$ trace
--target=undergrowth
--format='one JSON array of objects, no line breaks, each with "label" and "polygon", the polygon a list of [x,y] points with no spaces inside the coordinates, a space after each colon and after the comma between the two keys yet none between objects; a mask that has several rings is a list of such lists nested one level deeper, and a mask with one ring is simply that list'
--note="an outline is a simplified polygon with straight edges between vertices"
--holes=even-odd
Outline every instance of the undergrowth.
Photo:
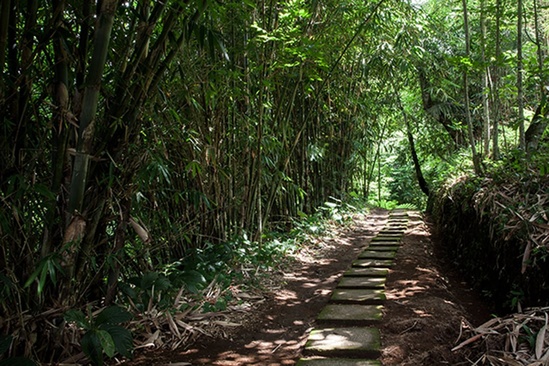
[{"label": "undergrowth", "polygon": [[500,161],[485,163],[485,176],[479,177],[469,173],[449,175],[444,183],[440,186],[431,199],[430,208],[441,236],[443,249],[453,261],[469,278],[471,284],[493,301],[500,311],[520,310],[523,306],[545,306],[549,304],[549,274],[547,274],[549,235],[549,172],[547,159],[543,156],[535,156],[528,159],[519,151],[514,151]]},{"label": "undergrowth", "polygon": [[[260,299],[273,283],[274,279],[273,273],[283,272],[301,250],[316,250],[317,238],[329,235],[333,228],[351,224],[353,214],[367,210],[360,198],[351,196],[345,202],[332,197],[312,215],[301,213],[298,218],[292,219],[290,230],[265,232],[260,240],[252,240],[245,232],[225,242],[207,244],[188,251],[184,257],[177,261],[159,266],[147,272],[138,273],[119,282],[118,309],[127,309],[134,319],[126,326],[132,330],[137,347],[174,347],[193,340],[199,333],[208,333],[203,329],[206,318],[215,324],[224,324],[219,316],[228,311],[237,311],[249,305],[249,299]],[[118,324],[120,319],[97,319],[89,306],[86,314],[79,309],[71,310],[64,316],[73,332],[80,335],[82,349],[94,364],[102,364],[104,356],[111,357],[120,353],[128,357],[131,353],[126,344],[120,345],[120,334],[127,340],[129,332],[122,331],[110,335],[100,324]],[[200,326],[195,324],[198,319]],[[110,314],[104,311],[100,314]]]}]

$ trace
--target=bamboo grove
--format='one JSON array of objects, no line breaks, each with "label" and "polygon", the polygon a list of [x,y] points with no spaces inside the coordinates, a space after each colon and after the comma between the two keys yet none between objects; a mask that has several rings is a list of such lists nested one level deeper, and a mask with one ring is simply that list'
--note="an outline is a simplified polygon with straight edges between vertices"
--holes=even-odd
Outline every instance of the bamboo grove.
[{"label": "bamboo grove", "polygon": [[[408,160],[411,145],[418,177],[421,163],[429,181],[437,171],[433,158],[467,145],[461,78],[463,69],[469,67],[471,125],[472,141],[485,141],[482,154],[487,155],[491,141],[495,155],[499,146],[496,121],[503,124],[513,92],[505,87],[514,74],[503,54],[515,48],[514,41],[497,40],[497,34],[510,34],[511,14],[502,14],[506,0],[474,2],[471,55],[465,55],[462,33],[463,17],[450,4],[426,17],[415,3],[392,0],[342,1],[328,0],[246,1],[178,0],[154,1],[82,0],[2,0],[0,12],[0,238],[0,334],[18,334],[11,353],[40,358],[49,353],[33,344],[31,335],[43,332],[50,345],[60,336],[47,327],[48,321],[71,309],[110,305],[120,300],[121,287],[129,279],[176,263],[184,269],[184,259],[192,252],[208,246],[223,245],[243,236],[260,243],[266,231],[287,229],[295,217],[310,214],[330,197],[341,199],[351,192],[368,197],[373,183],[381,191],[382,175],[391,176],[391,170],[414,177],[413,166]],[[540,104],[540,121],[545,117],[545,96],[539,104],[545,46],[532,40],[525,42],[523,98],[533,101],[525,109]],[[529,2],[525,8],[528,29],[535,29],[534,39],[543,35],[543,19]],[[399,132],[408,134],[391,148],[385,141]],[[487,32],[483,25],[497,23],[502,30]],[[397,160],[382,160],[389,150]],[[48,357],[56,358],[62,350],[53,350]],[[476,57],[479,65],[469,63]]]}]

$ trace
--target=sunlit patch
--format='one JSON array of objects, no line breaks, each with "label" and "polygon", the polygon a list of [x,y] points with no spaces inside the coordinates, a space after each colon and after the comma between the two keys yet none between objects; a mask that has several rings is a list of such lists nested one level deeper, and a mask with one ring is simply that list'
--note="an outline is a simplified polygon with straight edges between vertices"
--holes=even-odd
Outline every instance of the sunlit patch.
[{"label": "sunlit patch", "polygon": [[286,301],[290,300],[294,300],[298,298],[296,293],[295,291],[285,290],[279,290],[276,295],[275,298],[278,300]]},{"label": "sunlit patch", "polygon": [[431,314],[426,311],[422,309],[412,309],[413,312],[417,315],[422,318],[427,317],[432,317],[432,314]]},{"label": "sunlit patch", "polygon": [[389,358],[396,361],[399,361],[404,359],[406,355],[406,351],[401,347],[398,345],[391,345],[393,346],[384,347],[386,348],[382,349],[382,353],[384,357]]},{"label": "sunlit patch", "polygon": [[391,290],[387,290],[386,293],[387,299],[392,300],[402,299],[407,297],[411,297],[418,294],[423,293],[428,290],[429,286],[423,286],[419,285],[419,281],[415,280],[401,280],[396,282],[397,288]]}]

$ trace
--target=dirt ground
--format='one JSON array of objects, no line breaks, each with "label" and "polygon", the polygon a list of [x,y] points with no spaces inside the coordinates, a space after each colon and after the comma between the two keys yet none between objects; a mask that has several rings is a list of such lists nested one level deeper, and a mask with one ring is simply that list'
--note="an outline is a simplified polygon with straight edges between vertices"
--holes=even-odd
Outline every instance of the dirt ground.
[{"label": "dirt ground", "polygon": [[[257,365],[273,366],[294,365],[299,359],[309,332],[315,325],[315,317],[326,304],[341,275],[387,221],[388,211],[376,210],[365,216],[357,217],[353,226],[317,244],[314,251],[303,251],[295,263],[283,273],[273,273],[273,277],[279,277],[284,281],[274,281],[283,284],[268,292],[247,311],[227,314],[225,321],[242,325],[227,330],[222,336],[214,338],[202,336],[190,346],[172,351],[159,349],[138,352],[133,361],[123,363],[130,366],[161,365],[183,366],[188,365],[205,365],[228,366]],[[382,365],[470,365],[466,351],[454,353],[450,350],[458,341],[461,324],[479,325],[490,318],[490,308],[470,290],[454,271],[443,263],[437,241],[432,239],[430,226],[416,213],[411,220],[395,263],[388,276],[386,290],[388,300],[384,308],[384,317],[379,327],[382,337]]]}]

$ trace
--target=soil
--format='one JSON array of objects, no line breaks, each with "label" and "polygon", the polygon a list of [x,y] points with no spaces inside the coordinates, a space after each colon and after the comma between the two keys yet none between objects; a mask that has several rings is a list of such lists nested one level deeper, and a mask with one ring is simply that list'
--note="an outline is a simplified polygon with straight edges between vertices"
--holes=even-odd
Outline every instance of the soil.
[{"label": "soil", "polygon": [[[207,365],[226,366],[259,365],[271,366],[294,365],[299,359],[309,332],[315,325],[315,317],[329,301],[330,295],[343,273],[368,243],[387,222],[388,210],[375,210],[364,216],[357,216],[351,228],[340,229],[336,236],[324,239],[315,245],[315,250],[304,250],[290,268],[286,268],[283,273],[272,273],[273,277],[283,278],[282,285],[267,292],[247,311],[227,314],[225,321],[242,325],[228,329],[216,337],[200,337],[191,344],[176,350],[158,349],[138,352],[133,361],[122,363],[130,366],[161,365]],[[452,353],[451,348],[457,344],[462,327],[481,325],[491,317],[491,308],[470,289],[454,270],[442,260],[443,251],[437,240],[433,240],[432,229],[427,220],[416,212],[410,212],[410,223],[396,258],[395,264],[388,275],[386,286],[387,301],[384,307],[384,317],[378,327],[382,336],[382,365],[469,365],[467,350]]]}]

